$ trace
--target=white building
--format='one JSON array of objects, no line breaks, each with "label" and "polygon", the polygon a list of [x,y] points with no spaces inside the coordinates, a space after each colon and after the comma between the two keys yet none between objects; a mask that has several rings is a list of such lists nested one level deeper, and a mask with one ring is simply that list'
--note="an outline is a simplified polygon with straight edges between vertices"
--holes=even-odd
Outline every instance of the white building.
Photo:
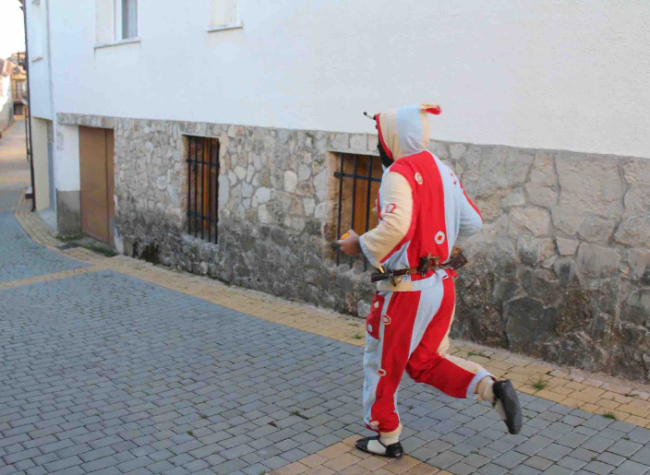
[{"label": "white building", "polygon": [[[505,272],[478,293],[503,321],[487,331],[472,320],[461,321],[460,332],[466,336],[494,334],[493,341],[557,360],[573,358],[570,348],[561,355],[544,346],[530,345],[519,328],[538,333],[537,320],[520,321],[507,310],[524,298],[532,314],[543,308],[561,308],[562,302],[523,281],[522,272],[559,286],[575,280],[585,289],[607,277],[628,288],[616,303],[618,313],[640,283],[650,260],[650,216],[642,203],[648,198],[650,143],[649,32],[650,6],[647,2],[576,1],[554,2],[475,1],[441,2],[370,0],[345,1],[171,0],[27,0],[32,112],[34,120],[38,209],[55,207],[60,234],[84,232],[115,244],[118,250],[258,289],[356,313],[365,310],[369,289],[364,276],[337,264],[326,243],[352,224],[361,233],[373,218],[364,209],[376,183],[334,176],[342,163],[348,174],[368,172],[376,142],[373,123],[361,114],[419,102],[440,103],[444,113],[434,119],[431,150],[449,161],[485,213],[484,232],[467,246],[477,254],[476,272],[482,257],[513,263],[514,274]],[[601,345],[597,330],[575,330],[583,347]],[[606,355],[590,359],[595,368],[620,358],[603,346]],[[568,342],[566,333],[549,333],[551,339]],[[50,147],[51,180],[47,180],[48,143]]]},{"label": "white building", "polygon": [[11,74],[10,76],[11,63],[8,62],[1,58],[0,59],[0,134],[13,123],[13,98],[11,84]]}]

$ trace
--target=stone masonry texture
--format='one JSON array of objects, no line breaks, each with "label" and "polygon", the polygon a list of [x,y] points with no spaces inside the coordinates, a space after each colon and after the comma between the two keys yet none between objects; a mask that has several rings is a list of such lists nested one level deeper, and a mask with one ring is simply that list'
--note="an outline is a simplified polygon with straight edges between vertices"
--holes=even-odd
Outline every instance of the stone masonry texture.
[{"label": "stone masonry texture", "polygon": [[[609,156],[432,141],[430,150],[453,168],[483,213],[485,224],[480,234],[462,244],[471,259],[458,281],[458,312],[452,335],[590,370],[650,381],[650,159]],[[115,130],[116,245],[121,252],[242,286],[360,316],[366,315],[373,289],[360,264],[336,266],[328,242],[336,237],[338,152],[375,154],[376,137],[371,135],[249,127],[230,125],[112,118],[59,113],[59,123],[111,128]],[[210,244],[186,234],[187,167],[184,153],[187,135],[217,137],[220,142],[219,210],[219,244]]]}]

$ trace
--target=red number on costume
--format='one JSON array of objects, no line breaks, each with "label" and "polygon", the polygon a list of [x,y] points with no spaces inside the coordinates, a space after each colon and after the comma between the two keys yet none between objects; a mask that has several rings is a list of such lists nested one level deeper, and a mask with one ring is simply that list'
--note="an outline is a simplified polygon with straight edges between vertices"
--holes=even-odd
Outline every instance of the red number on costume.
[{"label": "red number on costume", "polygon": [[385,214],[390,214],[394,212],[396,208],[396,204],[395,203],[391,203],[386,206]]}]

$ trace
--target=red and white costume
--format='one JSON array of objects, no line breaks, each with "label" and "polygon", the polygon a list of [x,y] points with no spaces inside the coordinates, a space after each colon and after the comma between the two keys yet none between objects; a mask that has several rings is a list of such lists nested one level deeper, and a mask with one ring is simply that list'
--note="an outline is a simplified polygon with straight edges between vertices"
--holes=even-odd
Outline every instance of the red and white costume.
[{"label": "red and white costume", "polygon": [[[365,421],[369,428],[381,433],[400,434],[401,426],[396,403],[398,387],[405,370],[416,381],[434,386],[448,395],[459,398],[475,398],[479,382],[491,375],[478,364],[447,355],[450,328],[454,317],[455,299],[454,278],[458,275],[452,270],[434,270],[422,277],[418,274],[398,278],[395,286],[390,280],[380,282],[367,319],[367,334],[364,360],[365,380],[363,394]],[[476,233],[482,226],[482,215],[468,197],[453,171],[427,150],[429,139],[428,113],[439,113],[430,105],[405,106],[375,116],[380,140],[386,152],[395,162],[384,172],[377,202],[380,221],[377,227],[360,237],[362,251],[372,265],[389,270],[417,267],[421,256],[440,256],[440,263],[446,262],[458,238]]]}]

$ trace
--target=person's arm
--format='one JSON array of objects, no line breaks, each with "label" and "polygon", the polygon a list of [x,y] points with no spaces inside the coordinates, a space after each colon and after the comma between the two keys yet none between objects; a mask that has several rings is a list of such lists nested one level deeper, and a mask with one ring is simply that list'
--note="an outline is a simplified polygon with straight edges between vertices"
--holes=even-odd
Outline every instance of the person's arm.
[{"label": "person's arm", "polygon": [[359,238],[359,245],[365,256],[374,267],[378,267],[384,262],[407,235],[411,226],[413,207],[412,191],[408,181],[402,174],[391,172],[384,177],[382,185],[383,205],[381,212],[381,219],[376,227]]},{"label": "person's arm", "polygon": [[456,190],[459,195],[460,211],[460,216],[459,237],[469,237],[475,234],[481,230],[483,223],[483,218],[478,208],[467,195],[459,179]]}]

